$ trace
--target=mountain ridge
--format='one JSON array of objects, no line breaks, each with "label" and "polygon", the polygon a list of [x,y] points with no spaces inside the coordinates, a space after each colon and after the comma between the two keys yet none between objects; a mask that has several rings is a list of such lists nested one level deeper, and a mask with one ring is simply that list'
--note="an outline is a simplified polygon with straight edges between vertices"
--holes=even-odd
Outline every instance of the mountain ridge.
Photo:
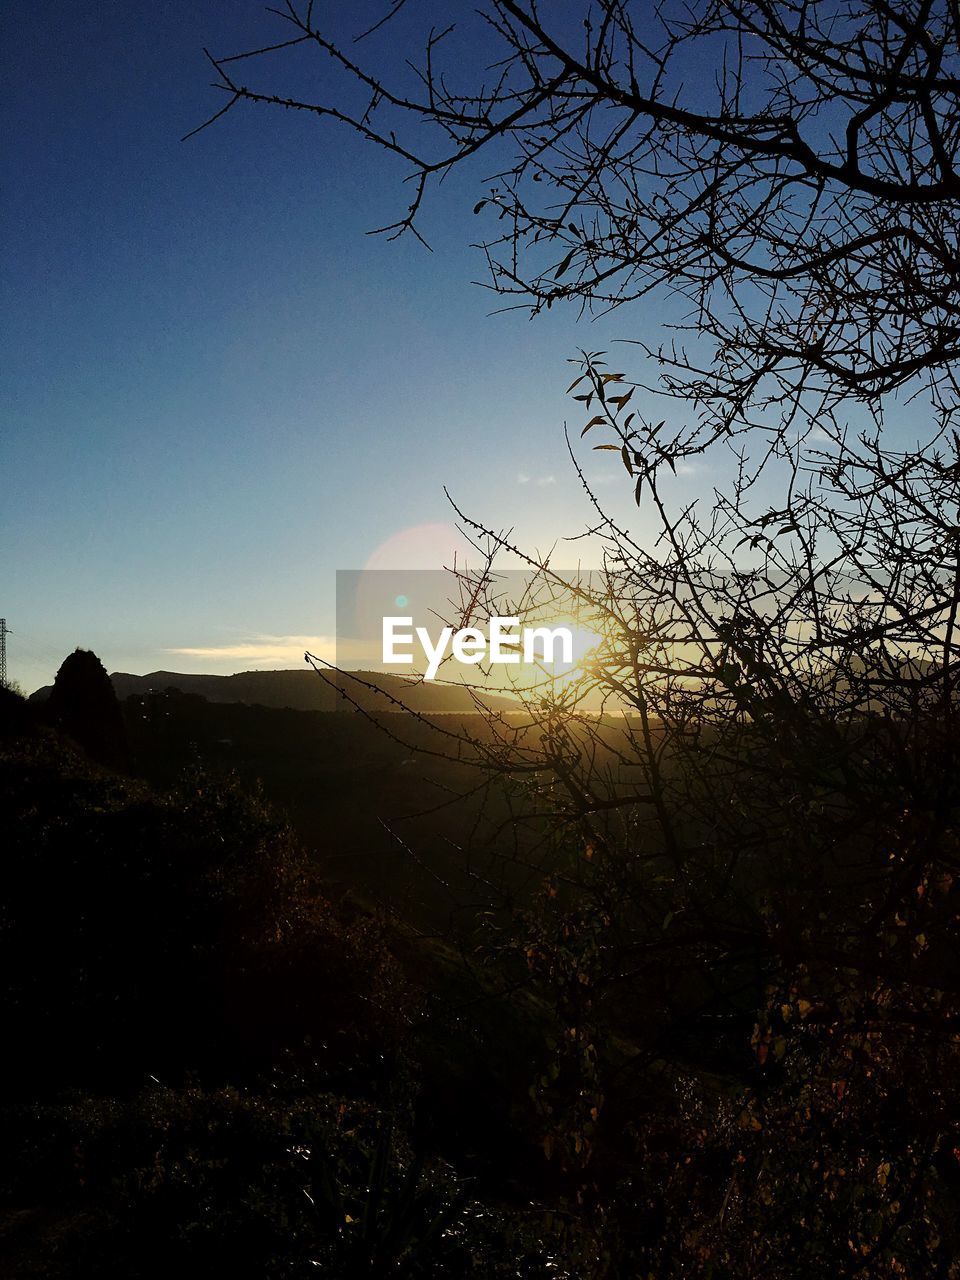
[{"label": "mountain ridge", "polygon": [[[233,703],[299,710],[326,711],[351,710],[354,702],[365,711],[400,712],[404,709],[427,715],[472,713],[477,709],[467,689],[456,686],[418,680],[385,672],[359,671],[341,674],[332,670],[327,678],[311,670],[292,669],[271,671],[249,671],[223,675],[204,673],[182,673],[160,670],[142,675],[120,672],[111,672],[110,679],[119,700],[175,689],[181,693],[198,695],[213,703]],[[493,710],[515,712],[522,709],[518,701],[504,695],[484,695],[483,704]],[[53,687],[47,685],[30,694],[31,701],[46,701]],[[349,698],[339,691],[342,686]]]}]

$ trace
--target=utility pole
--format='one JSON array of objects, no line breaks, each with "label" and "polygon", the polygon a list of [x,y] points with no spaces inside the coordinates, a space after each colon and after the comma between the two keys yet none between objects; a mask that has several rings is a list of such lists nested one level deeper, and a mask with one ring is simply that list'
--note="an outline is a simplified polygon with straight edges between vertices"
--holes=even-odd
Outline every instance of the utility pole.
[{"label": "utility pole", "polygon": [[6,666],[6,636],[11,633],[7,627],[5,618],[0,618],[0,688],[5,688],[7,683]]}]

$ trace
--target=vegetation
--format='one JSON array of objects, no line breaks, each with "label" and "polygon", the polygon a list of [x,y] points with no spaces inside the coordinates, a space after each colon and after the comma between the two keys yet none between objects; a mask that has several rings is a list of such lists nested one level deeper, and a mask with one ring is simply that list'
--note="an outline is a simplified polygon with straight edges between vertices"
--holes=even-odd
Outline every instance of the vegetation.
[{"label": "vegetation", "polygon": [[[580,406],[579,439],[621,461],[648,530],[642,539],[612,519],[590,487],[573,441],[569,450],[595,512],[590,531],[601,568],[595,580],[575,583],[461,510],[487,564],[464,583],[464,598],[498,613],[531,612],[566,591],[603,639],[581,687],[529,699],[527,731],[493,722],[486,739],[465,726],[454,752],[473,751],[493,773],[523,788],[553,844],[539,899],[517,903],[502,942],[564,1029],[532,1091],[547,1157],[569,1198],[615,1242],[597,1274],[956,1276],[957,1111],[951,1088],[958,1045],[957,729],[960,487],[953,280],[957,271],[960,30],[954,7],[940,3],[634,4],[603,0],[562,11],[511,0],[487,0],[473,29],[431,30],[418,68],[376,49],[381,32],[418,21],[416,5],[395,4],[351,45],[315,5],[285,5],[277,47],[214,60],[227,110],[281,105],[345,125],[409,166],[415,196],[389,233],[413,233],[433,182],[482,153],[494,170],[476,204],[493,291],[535,312],[567,301],[602,310],[666,293],[667,337],[641,334],[632,378],[604,352],[582,352],[570,391]],[[533,584],[512,608],[497,600],[497,556],[505,549],[527,561]],[[676,473],[695,464],[718,476],[712,503],[685,501]],[[299,94],[298,60],[320,59],[327,70],[316,98]],[[588,688],[622,718],[602,717],[581,697]],[[915,429],[897,423],[908,402]]]},{"label": "vegetation", "polygon": [[[221,99],[213,119],[245,106],[291,110],[353,130],[407,169],[413,196],[388,235],[416,234],[422,204],[452,170],[487,165],[475,210],[488,235],[484,244],[490,287],[510,304],[538,311],[567,302],[604,311],[666,293],[678,298],[671,341],[641,343],[662,391],[681,400],[680,415],[699,420],[694,443],[700,449],[718,434],[780,424],[782,439],[798,414],[846,420],[853,402],[879,412],[889,394],[923,380],[947,421],[956,405],[956,320],[952,281],[957,268],[956,205],[960,196],[957,69],[960,16],[947,0],[837,0],[702,0],[645,5],[625,0],[588,0],[556,10],[525,0],[487,0],[441,27],[423,6],[401,0],[380,7],[375,26],[368,12],[290,0],[279,7],[276,43],[213,59]],[[417,65],[394,52],[420,41],[425,52]]]},{"label": "vegetation", "polygon": [[101,763],[118,766],[125,761],[125,734],[119,703],[107,672],[95,653],[78,648],[62,662],[50,692],[48,711],[54,723]]},{"label": "vegetation", "polygon": [[[379,914],[350,894],[333,902],[292,830],[231,776],[193,766],[165,791],[104,769],[44,723],[43,712],[4,691],[0,745],[0,798],[7,831],[2,949],[4,1023],[12,1050],[3,1060],[2,1260],[19,1276],[155,1276],[225,1269],[240,1276],[286,1275],[310,1264],[348,1275],[498,1275],[527,1257],[530,1275],[555,1275],[556,1229],[496,1194],[485,1200],[478,1190],[496,1152],[509,1161],[518,1141],[506,1114],[527,1085],[498,1036],[513,1023],[512,1045],[532,1043],[522,1008],[504,1009],[494,983],[464,965],[455,951]],[[447,1041],[458,1003],[482,1007],[482,1014]]]}]

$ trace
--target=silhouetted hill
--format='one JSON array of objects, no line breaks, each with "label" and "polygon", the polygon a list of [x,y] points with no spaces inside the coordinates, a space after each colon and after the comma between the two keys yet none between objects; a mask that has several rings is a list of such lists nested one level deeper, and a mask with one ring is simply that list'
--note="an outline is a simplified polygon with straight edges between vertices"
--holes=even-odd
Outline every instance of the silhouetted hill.
[{"label": "silhouetted hill", "polygon": [[[157,671],[142,676],[119,672],[112,673],[110,677],[119,700],[172,689],[201,696],[214,703],[233,703],[314,711],[351,710],[350,703],[341,696],[332,679],[326,679],[311,670],[246,671],[228,676]],[[391,674],[361,671],[353,674],[375,688],[367,688],[353,680],[345,680],[345,686],[351,698],[363,708],[382,712],[402,710],[376,689],[404,703],[407,708],[425,714],[471,714],[476,708],[467,690],[434,682],[424,683]],[[518,711],[518,703],[507,697],[488,696],[484,700],[489,707],[503,711]],[[42,701],[50,697],[51,687],[46,685],[31,695],[31,700]]]}]

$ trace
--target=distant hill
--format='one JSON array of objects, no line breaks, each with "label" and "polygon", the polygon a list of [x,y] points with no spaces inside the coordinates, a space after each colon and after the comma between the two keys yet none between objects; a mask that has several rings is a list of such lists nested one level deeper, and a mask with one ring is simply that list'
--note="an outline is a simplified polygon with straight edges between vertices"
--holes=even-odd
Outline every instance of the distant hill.
[{"label": "distant hill", "polygon": [[[475,706],[467,690],[434,682],[421,682],[386,673],[359,671],[352,674],[373,688],[333,673],[327,679],[311,670],[246,671],[228,676],[157,671],[142,676],[119,672],[112,673],[110,677],[119,700],[170,689],[201,696],[213,703],[232,703],[299,710],[320,711],[351,710],[350,703],[339,692],[334,682],[341,679],[345,690],[363,709],[384,712],[402,710],[389,697],[395,698],[411,710],[428,715],[473,713]],[[505,712],[521,710],[520,703],[508,697],[491,695],[484,698],[485,706]],[[42,701],[49,697],[52,686],[45,686],[31,695],[31,700]]]}]

